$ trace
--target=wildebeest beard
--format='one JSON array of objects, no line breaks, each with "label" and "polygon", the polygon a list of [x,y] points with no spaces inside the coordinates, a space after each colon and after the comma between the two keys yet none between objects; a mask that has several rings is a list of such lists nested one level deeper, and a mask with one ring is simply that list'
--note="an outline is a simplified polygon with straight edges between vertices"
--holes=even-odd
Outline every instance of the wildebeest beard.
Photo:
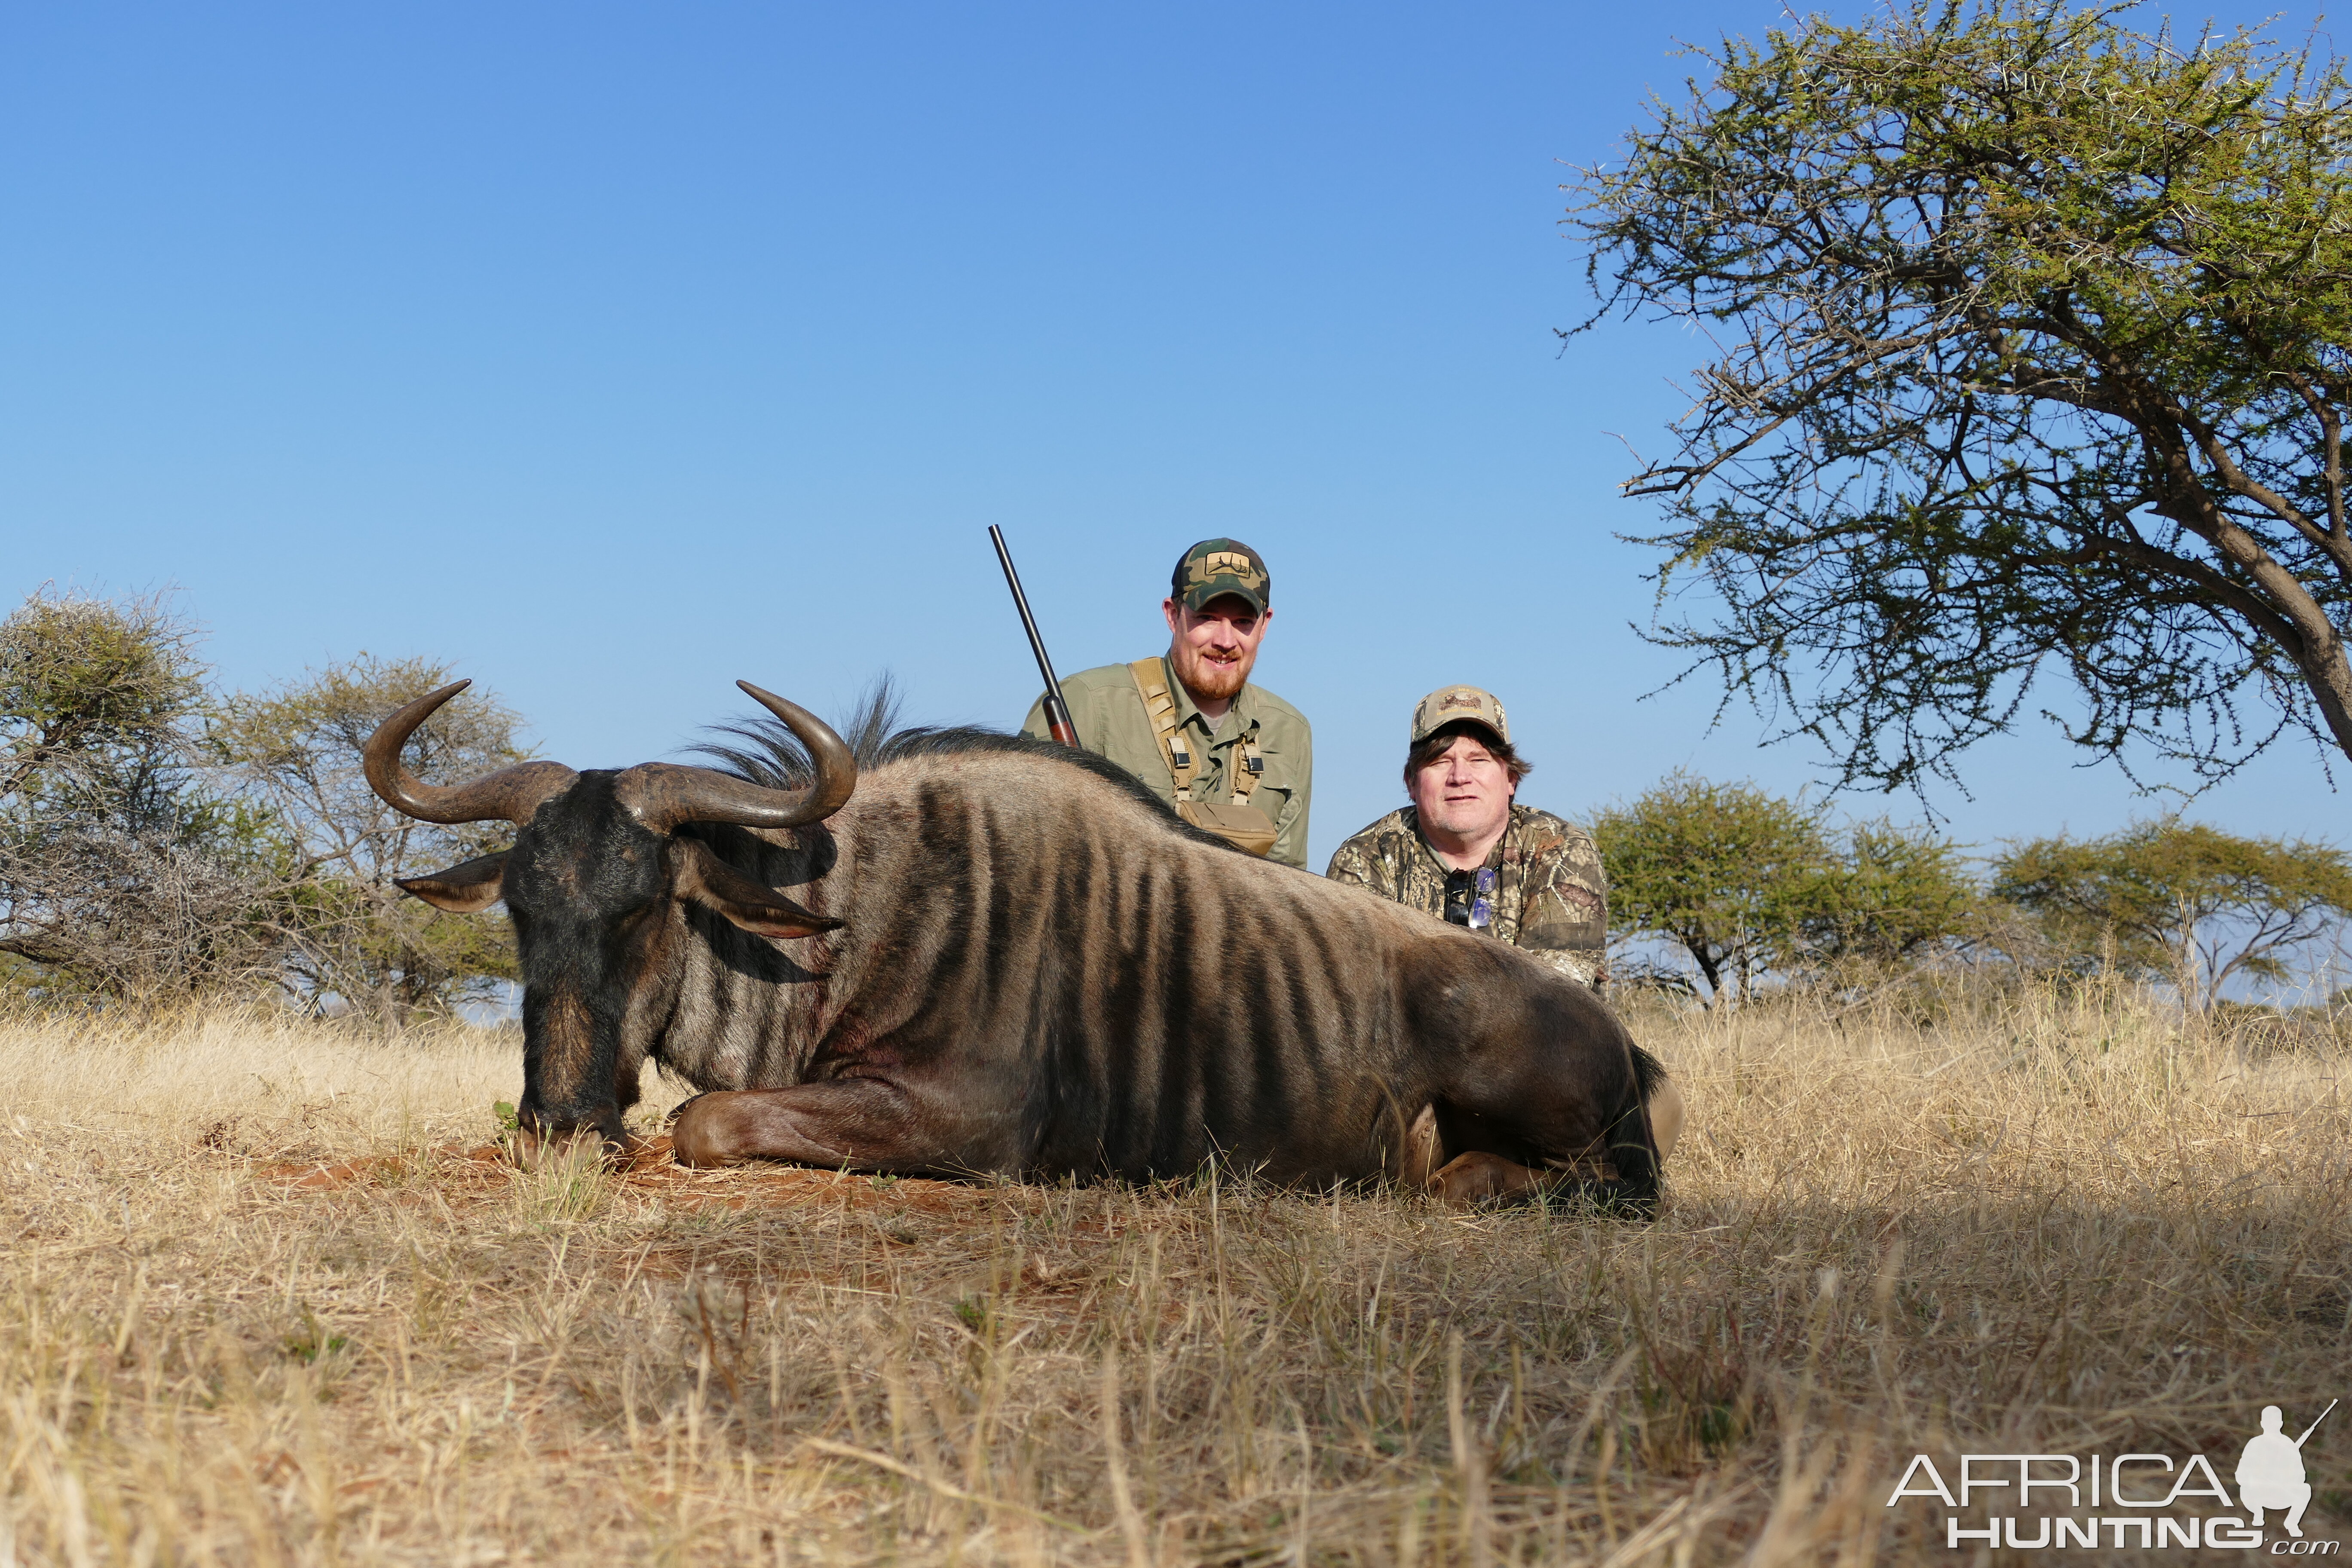
[{"label": "wildebeest beard", "polygon": [[1356,889],[1250,857],[1184,824],[1138,781],[1098,757],[993,731],[861,731],[854,747],[799,709],[747,685],[783,728],[736,731],[749,747],[717,751],[726,771],[656,764],[583,774],[542,763],[436,793],[397,768],[404,736],[454,687],[395,714],[370,746],[370,780],[402,810],[508,817],[519,826],[512,850],[403,885],[445,909],[479,910],[503,897],[515,921],[524,984],[526,1131],[617,1142],[645,1060],[702,1093],[676,1121],[677,1156],[695,1164],[761,1158],[877,1172],[1150,1179],[1187,1174],[1221,1157],[1290,1183],[1408,1177],[1454,1197],[1573,1191],[1643,1208],[1654,1201],[1658,1167],[1643,1103],[1659,1071],[1591,994],[1514,951]]}]

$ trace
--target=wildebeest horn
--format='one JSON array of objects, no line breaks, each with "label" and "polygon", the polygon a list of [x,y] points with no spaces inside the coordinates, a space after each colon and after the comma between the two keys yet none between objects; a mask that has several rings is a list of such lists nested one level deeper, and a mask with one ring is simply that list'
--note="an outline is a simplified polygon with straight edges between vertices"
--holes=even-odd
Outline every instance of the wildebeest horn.
[{"label": "wildebeest horn", "polygon": [[363,752],[364,775],[378,796],[410,816],[443,825],[498,819],[525,825],[541,804],[568,787],[579,775],[561,763],[541,762],[518,764],[455,786],[426,785],[403,766],[401,754],[411,733],[431,714],[471,683],[461,679],[410,702],[383,722],[369,740]]},{"label": "wildebeest horn", "polygon": [[772,789],[708,769],[654,763],[634,768],[633,803],[642,822],[658,832],[691,820],[772,829],[795,827],[830,816],[853,795],[857,766],[851,750],[834,730],[800,706],[740,679],[736,685],[781,721],[807,749],[815,773],[811,787],[795,791]]}]

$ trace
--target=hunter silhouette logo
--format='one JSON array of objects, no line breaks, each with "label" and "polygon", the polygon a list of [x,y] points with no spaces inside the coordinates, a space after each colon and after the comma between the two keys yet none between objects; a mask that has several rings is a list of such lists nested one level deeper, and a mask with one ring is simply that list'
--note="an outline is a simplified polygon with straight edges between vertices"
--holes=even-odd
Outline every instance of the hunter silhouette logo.
[{"label": "hunter silhouette logo", "polygon": [[2312,1496],[2301,1453],[2302,1447],[2338,1402],[2334,1400],[2299,1436],[2290,1439],[2284,1435],[2282,1407],[2266,1405],[2261,1415],[2262,1431],[2246,1442],[2235,1471],[2241,1503],[2248,1511],[2252,1527],[2262,1527],[2264,1510],[2284,1510],[2284,1526],[2291,1537],[2302,1538],[2301,1520]]},{"label": "hunter silhouette logo", "polygon": [[[2336,1554],[2340,1542],[2305,1540],[2302,1521],[2314,1491],[2305,1473],[2303,1447],[2336,1406],[2334,1399],[2299,1436],[2288,1436],[2281,1406],[2263,1407],[2260,1431],[2244,1443],[2234,1471],[2235,1503],[2216,1468],[2201,1452],[2181,1458],[2153,1452],[2084,1456],[2051,1453],[1962,1454],[1948,1483],[1929,1455],[1915,1455],[1885,1502],[1892,1509],[1907,1499],[1935,1499],[1947,1508],[1942,1531],[1948,1550],[1974,1544],[2023,1551],[2107,1547],[2111,1549],[2263,1549],[2265,1512],[2278,1514],[2286,1537],[2268,1542],[2268,1555],[2301,1557]],[[2004,1510],[1971,1525],[1968,1514],[1989,1501]]]}]

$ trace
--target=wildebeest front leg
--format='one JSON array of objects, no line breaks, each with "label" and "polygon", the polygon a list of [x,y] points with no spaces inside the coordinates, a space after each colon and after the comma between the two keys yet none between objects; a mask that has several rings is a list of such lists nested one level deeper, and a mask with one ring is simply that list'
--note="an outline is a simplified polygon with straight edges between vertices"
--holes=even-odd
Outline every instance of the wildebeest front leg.
[{"label": "wildebeest front leg", "polygon": [[856,1077],[773,1089],[710,1092],[685,1104],[672,1130],[674,1157],[690,1166],[727,1165],[754,1159],[769,1159],[817,1167],[890,1171],[958,1169],[958,1138],[944,1134],[935,1110],[898,1083]]}]

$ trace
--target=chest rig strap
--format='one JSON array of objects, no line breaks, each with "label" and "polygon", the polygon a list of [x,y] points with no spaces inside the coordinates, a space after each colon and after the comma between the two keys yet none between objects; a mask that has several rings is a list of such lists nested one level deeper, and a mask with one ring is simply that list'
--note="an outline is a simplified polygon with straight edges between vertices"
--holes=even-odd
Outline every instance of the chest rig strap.
[{"label": "chest rig strap", "polygon": [[[1175,784],[1175,799],[1187,803],[1195,799],[1193,789],[1202,769],[1191,750],[1176,699],[1168,684],[1164,661],[1157,657],[1133,661],[1129,668]],[[1233,769],[1233,804],[1246,805],[1263,773],[1264,763],[1257,741],[1257,723],[1254,721],[1239,743],[1237,763]]]},{"label": "chest rig strap", "polygon": [[1183,734],[1178,705],[1168,685],[1163,661],[1157,657],[1136,660],[1129,667],[1163,755],[1175,783],[1175,798],[1179,803],[1192,801],[1192,785],[1199,771]]},{"label": "chest rig strap", "polygon": [[1254,720],[1240,742],[1238,764],[1234,769],[1233,801],[1236,804],[1246,804],[1264,770],[1264,763],[1257,742],[1257,723]]}]

